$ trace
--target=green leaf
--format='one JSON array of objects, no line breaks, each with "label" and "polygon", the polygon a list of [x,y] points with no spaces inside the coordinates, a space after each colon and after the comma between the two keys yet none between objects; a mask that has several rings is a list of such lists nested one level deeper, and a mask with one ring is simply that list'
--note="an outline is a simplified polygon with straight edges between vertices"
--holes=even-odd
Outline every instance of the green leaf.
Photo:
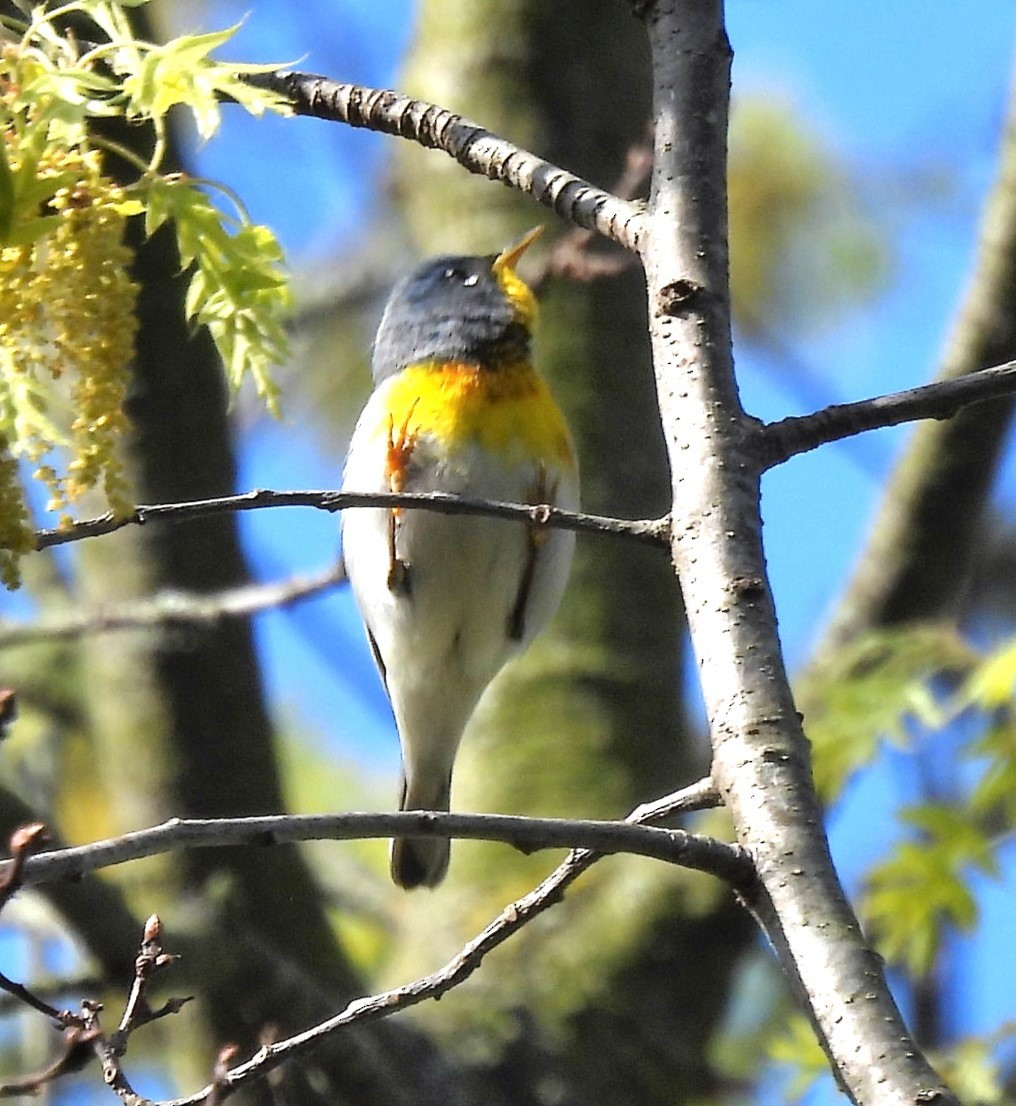
[{"label": "green leaf", "polygon": [[222,358],[231,387],[238,388],[248,376],[253,380],[258,393],[272,411],[277,410],[275,385],[271,382],[270,367],[286,358],[289,345],[282,321],[290,306],[290,294],[280,245],[268,228],[244,222],[237,225],[215,205],[205,191],[194,182],[177,177],[151,183],[146,224],[154,230],[171,217],[176,231],[179,251],[184,267],[195,266],[185,298],[186,317],[208,328]]},{"label": "green leaf", "polygon": [[1006,827],[1016,826],[1016,723],[1009,711],[993,725],[970,748],[970,757],[985,760],[985,768],[971,795],[970,802],[972,811],[979,816],[997,821],[1001,819]]},{"label": "green leaf", "polygon": [[989,710],[1011,703],[1016,682],[1016,639],[1006,643],[983,660],[971,674],[961,690],[957,693],[955,710],[960,710],[970,705]]},{"label": "green leaf", "polygon": [[242,26],[242,22],[221,31],[181,36],[146,51],[138,69],[124,80],[124,90],[130,98],[132,114],[160,119],[175,105],[186,105],[194,115],[199,134],[207,141],[218,129],[220,118],[219,100],[228,96],[252,113],[259,114],[267,110],[286,112],[290,110],[284,98],[267,91],[249,88],[240,77],[241,73],[270,72],[280,67],[276,64],[264,65],[237,64],[211,61],[209,54],[230,40]]},{"label": "green leaf", "polygon": [[938,729],[946,715],[931,685],[934,678],[945,673],[968,672],[977,660],[971,649],[952,632],[936,626],[919,626],[867,635],[827,658],[797,688],[798,700],[805,717],[806,732],[812,744],[815,779],[821,795],[827,800],[837,795],[852,774],[872,761],[884,742],[909,746],[914,723]]},{"label": "green leaf", "polygon": [[9,246],[18,246],[29,245],[40,240],[60,225],[62,218],[59,214],[20,221],[10,229],[4,239],[3,244]]},{"label": "green leaf", "polygon": [[768,1054],[773,1061],[787,1065],[794,1070],[794,1075],[786,1091],[788,1101],[795,1102],[803,1098],[819,1079],[829,1073],[828,1062],[811,1026],[803,1015],[793,1013],[787,1019],[781,1031],[770,1040],[767,1047]]},{"label": "green leaf", "polygon": [[983,1038],[974,1037],[963,1039],[949,1047],[930,1053],[929,1057],[935,1069],[961,1101],[987,1106],[1006,1101],[1005,1085],[998,1061],[992,1055],[993,1047],[999,1043],[1013,1039],[1014,1031],[1012,1024],[1003,1027],[999,1032]]},{"label": "green leaf", "polygon": [[890,960],[904,964],[917,976],[926,974],[934,964],[947,926],[968,932],[978,919],[977,905],[969,886],[969,873],[973,868],[997,877],[998,869],[993,843],[965,809],[938,803],[929,803],[904,810],[902,819],[921,832],[919,838],[899,844],[891,856],[870,873],[861,909],[879,940],[880,950]]}]

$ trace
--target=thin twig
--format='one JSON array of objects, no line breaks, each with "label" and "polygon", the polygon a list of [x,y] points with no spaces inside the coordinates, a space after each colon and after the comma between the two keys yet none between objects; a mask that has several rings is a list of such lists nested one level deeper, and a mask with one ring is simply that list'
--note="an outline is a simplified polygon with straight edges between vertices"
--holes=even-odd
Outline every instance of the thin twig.
[{"label": "thin twig", "polygon": [[192,625],[214,625],[225,619],[244,617],[267,610],[281,608],[318,594],[345,581],[345,573],[340,563],[323,572],[269,584],[249,585],[207,594],[164,591],[149,599],[101,607],[95,610],[45,617],[33,622],[17,623],[0,622],[0,649],[39,642],[77,638],[100,633],[161,626]]},{"label": "thin twig", "polygon": [[24,868],[32,849],[41,846],[49,840],[48,832],[44,823],[36,821],[19,826],[10,835],[8,847],[12,859],[5,862],[0,870],[0,911],[10,899],[23,885]]},{"label": "thin twig", "polygon": [[468,514],[519,520],[534,525],[619,536],[662,547],[666,547],[669,528],[669,519],[625,520],[565,510],[547,505],[525,505],[462,497],[441,493],[361,493],[334,491],[288,491],[254,490],[246,493],[195,501],[139,506],[129,515],[120,518],[107,514],[73,523],[59,529],[38,531],[35,536],[36,550],[108,534],[130,525],[140,525],[157,520],[180,521],[232,512],[281,507],[306,507],[332,512],[353,508],[398,506],[407,509],[424,509],[446,514]]},{"label": "thin twig", "polygon": [[[352,508],[397,506],[449,514],[466,514],[513,519],[536,525],[623,537],[661,547],[668,545],[670,518],[628,520],[564,510],[548,505],[526,505],[455,496],[442,493],[361,493],[334,491],[286,491],[256,490],[242,494],[195,501],[138,506],[130,515],[118,518],[108,514],[35,533],[37,550],[108,534],[127,526],[168,519],[175,521],[238,511],[299,506],[334,512]],[[935,383],[855,403],[834,405],[807,416],[791,417],[768,424],[759,431],[765,469],[823,444],[871,430],[925,418],[947,419],[966,406],[1016,393],[1016,360],[955,380]]]},{"label": "thin twig", "polygon": [[[586,849],[579,849],[572,852],[561,865],[534,890],[509,905],[451,960],[436,972],[394,989],[353,1001],[337,1015],[287,1039],[263,1045],[251,1059],[231,1070],[218,1083],[220,1095],[223,1084],[233,1090],[254,1078],[262,1078],[294,1055],[311,1049],[342,1027],[353,1023],[379,1019],[427,1000],[438,999],[478,970],[485,956],[537,916],[561,900],[567,887],[604,854]],[[719,805],[721,800],[711,780],[705,779],[665,798],[638,808],[625,821],[630,829],[647,821]],[[200,1106],[214,1090],[209,1085],[190,1097],[169,1101],[160,1106]],[[749,861],[744,871],[754,873]]]},{"label": "thin twig", "polygon": [[751,865],[742,850],[703,835],[624,822],[534,818],[500,815],[405,812],[397,813],[351,813],[335,815],[289,815],[212,819],[171,819],[161,825],[81,846],[69,847],[31,857],[25,864],[21,882],[31,885],[78,877],[93,871],[129,861],[187,848],[247,845],[265,846],[311,840],[343,840],[403,836],[433,836],[500,841],[527,852],[560,847],[594,849],[602,853],[633,853],[708,872],[736,886],[751,876]]},{"label": "thin twig", "polygon": [[[573,226],[554,242],[548,254],[527,279],[538,295],[551,277],[562,278],[581,283],[587,283],[617,275],[638,264],[638,258],[633,253],[616,248],[608,250],[595,250],[597,239],[594,231],[581,226]],[[632,145],[627,152],[622,172],[611,191],[621,199],[632,200],[645,188],[651,172],[652,162],[651,143],[644,141]]]},{"label": "thin twig", "polygon": [[135,973],[131,991],[117,1030],[108,1041],[117,1056],[122,1056],[126,1051],[129,1038],[134,1031],[147,1023],[178,1012],[188,1002],[193,1000],[193,995],[168,999],[161,1007],[153,1008],[147,998],[152,977],[158,972],[170,966],[177,961],[178,957],[165,951],[162,945],[162,924],[158,915],[152,914],[146,921],[139,953],[135,961]]},{"label": "thin twig", "polygon": [[441,107],[389,91],[345,83],[310,74],[282,71],[246,76],[247,83],[286,96],[297,114],[343,123],[401,137],[447,153],[470,172],[500,181],[534,198],[566,220],[595,231],[633,251],[638,249],[642,228],[643,204],[617,197],[489,132],[483,127]]},{"label": "thin twig", "polygon": [[12,990],[27,1004],[54,1019],[64,1028],[62,1051],[56,1059],[39,1071],[0,1084],[0,1098],[39,1093],[44,1087],[64,1075],[80,1070],[94,1057],[100,1061],[103,1081],[117,1094],[124,1106],[151,1106],[150,1101],[134,1091],[121,1065],[131,1034],[143,1025],[179,1010],[189,998],[169,999],[160,1009],[153,1009],[148,1001],[147,992],[153,974],[174,962],[178,958],[165,952],[161,944],[162,927],[158,915],[152,915],[146,922],[138,957],[135,962],[135,976],[131,992],[117,1031],[107,1036],[103,1031],[100,1018],[102,1004],[89,998],[81,1001],[79,1014],[56,1010],[41,1002],[19,985],[14,984]]},{"label": "thin twig", "polygon": [[[669,518],[630,520],[563,510],[549,505],[526,505],[455,496],[442,493],[361,493],[334,491],[256,491],[204,500],[138,506],[130,515],[118,518],[108,514],[35,533],[37,550],[112,533],[124,527],[159,520],[179,521],[238,511],[299,506],[334,512],[352,508],[397,506],[449,514],[465,514],[514,519],[536,525],[629,538],[642,543],[667,547],[670,527]],[[760,437],[764,468],[771,468],[805,451],[860,433],[920,419],[948,419],[963,407],[1016,393],[1016,360],[954,380],[939,382],[854,403],[833,405],[809,415],[785,418],[762,427]]]},{"label": "thin twig", "polygon": [[73,1023],[74,1019],[66,1010],[59,1010],[36,995],[23,985],[0,973],[0,987],[21,1004],[26,1005],[48,1017],[61,1026],[66,1026]]},{"label": "thin twig", "polygon": [[771,468],[799,454],[828,443],[868,431],[925,419],[947,420],[967,406],[1016,394],[1016,360],[958,378],[929,384],[857,402],[832,405],[806,416],[789,417],[766,425],[761,432],[765,468]]},{"label": "thin twig", "polygon": [[114,1092],[125,1106],[151,1106],[150,1101],[137,1093],[130,1084],[120,1062],[121,1056],[111,1039],[106,1036],[102,1030],[100,1019],[101,1004],[86,999],[81,1005],[86,1024],[86,1031],[90,1032],[92,1049],[101,1066],[103,1080]]},{"label": "thin twig", "polygon": [[228,1043],[219,1049],[213,1065],[213,1078],[207,1095],[204,1100],[204,1106],[219,1106],[232,1092],[229,1082],[229,1065],[239,1052],[239,1046],[234,1043]]},{"label": "thin twig", "polygon": [[[49,1005],[51,999],[56,999],[67,995],[100,991],[105,985],[102,979],[90,972],[34,984],[32,994]],[[23,1000],[13,993],[0,994],[0,1020],[21,1011]],[[52,1016],[47,1010],[42,1012]]]},{"label": "thin twig", "polygon": [[101,1030],[95,1027],[83,1028],[79,1025],[72,1025],[63,1032],[63,1047],[56,1059],[38,1071],[25,1075],[6,1078],[0,1086],[0,1098],[17,1097],[40,1094],[44,1087],[62,1076],[79,1071],[92,1059],[96,1040],[101,1036]]}]

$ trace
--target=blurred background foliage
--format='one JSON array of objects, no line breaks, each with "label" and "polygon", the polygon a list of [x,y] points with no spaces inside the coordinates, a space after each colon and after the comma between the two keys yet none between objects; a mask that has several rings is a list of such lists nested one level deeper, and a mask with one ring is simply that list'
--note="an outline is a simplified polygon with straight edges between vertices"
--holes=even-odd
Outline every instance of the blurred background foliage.
[{"label": "blurred background foliage", "polygon": [[[342,1035],[315,1056],[240,1096],[243,1101],[603,1104],[767,1101],[784,1092],[832,1101],[823,1062],[743,912],[710,880],[631,858],[605,861],[446,1001]],[[1009,844],[1016,808],[1011,529],[987,501],[1002,451],[988,451],[945,489],[933,464],[955,454],[940,440],[910,465],[939,515],[966,496],[964,556],[942,553],[933,528],[911,527],[910,563],[940,563],[949,605],[877,605],[848,591],[850,618],[801,673],[800,698],[832,827],[849,816],[854,886],[917,1031],[974,1101],[1004,1101],[1014,1056],[1006,1022],[968,1033],[952,1015],[956,942],[964,932],[997,941],[982,925],[978,879],[1013,879]],[[274,685],[262,659],[281,639],[238,622],[106,634],[2,650],[0,684],[17,688],[22,713],[3,749],[0,812],[6,828],[41,815],[69,842],[120,832],[169,817],[390,807],[395,775],[392,730],[350,611],[327,602],[298,607],[293,654],[315,656],[298,689]],[[267,1024],[286,1034],[339,1009],[347,1000],[438,967],[505,904],[547,873],[556,858],[458,842],[448,883],[434,894],[407,896],[389,886],[380,842],[265,850],[207,850],[135,864],[77,886],[24,895],[3,920],[18,975],[61,981],[71,1003],[87,971],[117,1010],[146,915],[157,909],[182,960],[166,988],[199,996],[182,1014],[143,1031],[130,1050],[150,1096],[203,1084],[220,1041],[253,1049]],[[356,232],[334,251],[320,240],[294,273],[293,360],[277,372],[287,421],[271,426],[245,395],[230,403],[209,341],[184,326],[178,256],[165,233],[140,248],[139,353],[127,408],[135,427],[127,464],[142,503],[222,495],[271,469],[266,458],[308,449],[333,487],[350,428],[367,393],[370,340],[387,288],[419,255],[492,250],[547,216],[507,189],[468,176],[443,155],[392,142],[356,147],[364,193]],[[529,652],[498,679],[473,722],[455,781],[459,809],[613,818],[706,772],[708,755],[676,583],[665,555],[605,539],[584,539],[561,615]],[[883,174],[853,163],[789,95],[747,89],[735,100],[730,153],[731,278],[740,358],[759,358],[805,410],[839,398],[842,383],[823,380],[796,349],[885,301],[901,268],[899,209],[948,207],[955,184],[949,159],[916,158]],[[646,50],[639,24],[615,0],[418,0],[411,27],[384,28],[405,42],[395,86],[460,112],[607,188],[625,178],[628,154],[645,143],[650,108]],[[646,518],[667,510],[668,477],[654,404],[639,273],[629,267],[590,281],[559,274],[553,249],[568,228],[553,225],[530,264],[543,300],[537,353],[578,437],[586,510]],[[30,557],[18,616],[54,615],[174,589],[209,594],[244,583],[250,572],[235,520],[151,524],[64,552]],[[325,127],[302,119],[263,127],[254,160],[285,208],[307,208],[326,174],[272,147],[281,127]],[[227,22],[230,11],[198,1],[158,0],[137,12],[141,32],[159,37]],[[255,2],[250,16],[278,58],[335,29],[294,11],[270,16]],[[20,1012],[3,1040],[6,1073],[38,1067],[54,1045]],[[180,164],[216,172],[214,146],[196,147],[181,124],[173,154]],[[981,268],[968,295],[990,284],[993,309],[1016,316],[1007,285]],[[330,76],[353,79],[371,47],[352,38]],[[88,1071],[55,1096],[96,1099],[105,1092]],[[878,570],[889,560],[874,540],[857,562]],[[314,724],[299,703],[321,697],[329,723]],[[887,778],[906,779],[889,802],[873,795]],[[1016,356],[996,327],[992,360]],[[282,542],[301,543],[305,531],[285,517]],[[994,201],[1016,209],[1005,173]],[[795,542],[821,543],[802,516]],[[722,814],[695,823],[724,834]],[[279,575],[262,549],[256,571]]]}]

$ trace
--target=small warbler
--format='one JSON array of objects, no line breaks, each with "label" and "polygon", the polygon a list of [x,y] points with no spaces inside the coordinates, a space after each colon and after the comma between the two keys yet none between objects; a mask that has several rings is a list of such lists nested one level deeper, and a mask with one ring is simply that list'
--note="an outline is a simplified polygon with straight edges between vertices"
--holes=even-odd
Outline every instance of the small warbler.
[{"label": "small warbler", "polygon": [[[578,467],[567,423],[531,360],[530,343],[538,308],[532,291],[515,272],[517,262],[542,228],[537,228],[495,256],[441,256],[424,262],[396,285],[385,308],[374,345],[372,367],[374,390],[354,428],[342,488],[357,492],[433,492],[578,509]],[[342,516],[342,543],[347,574],[393,708],[402,750],[401,810],[448,811],[453,766],[462,733],[483,691],[505,662],[528,644],[556,610],[565,586],[574,548],[574,533],[516,521],[397,507],[348,509]],[[434,837],[406,837],[392,841],[390,868],[394,883],[406,888],[437,885],[448,871],[450,841]]]}]

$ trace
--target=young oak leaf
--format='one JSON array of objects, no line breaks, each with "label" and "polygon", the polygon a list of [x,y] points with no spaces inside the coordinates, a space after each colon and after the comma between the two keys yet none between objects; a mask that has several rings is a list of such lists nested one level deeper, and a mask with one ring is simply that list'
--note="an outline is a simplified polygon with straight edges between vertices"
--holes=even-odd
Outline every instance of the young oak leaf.
[{"label": "young oak leaf", "polygon": [[217,131],[220,120],[220,103],[224,98],[233,100],[255,115],[270,110],[289,115],[291,109],[283,96],[245,85],[241,75],[274,71],[280,67],[276,64],[259,65],[218,62],[208,57],[213,51],[231,39],[242,26],[242,22],[221,31],[179,36],[160,46],[154,46],[144,52],[137,70],[126,77],[123,87],[130,101],[129,113],[136,117],[149,117],[161,120],[174,105],[183,104],[193,112],[200,137],[206,141]]}]

